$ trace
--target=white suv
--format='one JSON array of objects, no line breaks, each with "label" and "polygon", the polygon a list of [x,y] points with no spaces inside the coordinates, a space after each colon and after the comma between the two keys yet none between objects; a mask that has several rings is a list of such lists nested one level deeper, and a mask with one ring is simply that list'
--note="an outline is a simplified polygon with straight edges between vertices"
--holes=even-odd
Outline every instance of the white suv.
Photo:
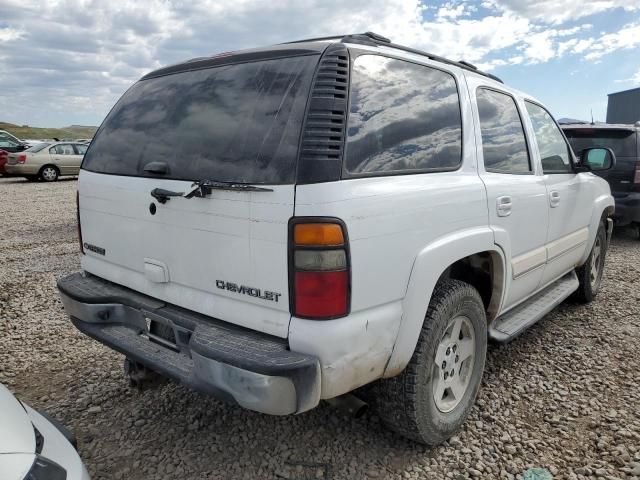
[{"label": "white suv", "polygon": [[368,33],[304,41],[198,59],[151,72],[130,88],[107,116],[86,153],[77,187],[83,271],[61,280],[58,285],[68,314],[79,330],[124,354],[130,379],[139,380],[150,370],[253,410],[276,415],[300,413],[316,407],[321,399],[352,399],[349,393],[369,383],[380,418],[396,431],[428,445],[444,441],[464,422],[480,386],[488,338],[507,342],[573,293],[586,302],[592,299],[600,286],[614,203],[607,183],[589,170],[609,168],[616,160],[608,149],[586,149],[578,162],[552,117],[540,103],[470,66],[397,45],[378,35]]}]

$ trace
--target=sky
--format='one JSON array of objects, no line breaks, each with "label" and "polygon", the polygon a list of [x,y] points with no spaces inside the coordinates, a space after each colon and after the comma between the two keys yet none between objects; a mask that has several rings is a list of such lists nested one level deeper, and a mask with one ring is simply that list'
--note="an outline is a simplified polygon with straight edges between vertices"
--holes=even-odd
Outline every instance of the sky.
[{"label": "sky", "polygon": [[608,93],[640,86],[640,0],[493,0],[430,2],[415,0],[237,0],[229,1],[199,0],[0,0],[0,121],[36,126],[59,127],[75,124],[98,126],[115,102],[130,85],[151,69],[196,57],[311,37],[371,31],[384,35],[396,42],[456,60],[464,59],[501,77],[507,84],[533,95],[549,107],[555,116],[585,119],[605,120]]}]

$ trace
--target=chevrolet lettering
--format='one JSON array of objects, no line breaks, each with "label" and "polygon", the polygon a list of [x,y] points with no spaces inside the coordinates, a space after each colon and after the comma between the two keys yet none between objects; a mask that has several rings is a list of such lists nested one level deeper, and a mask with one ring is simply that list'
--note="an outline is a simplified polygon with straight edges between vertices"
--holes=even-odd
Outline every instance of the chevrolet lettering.
[{"label": "chevrolet lettering", "polygon": [[231,292],[248,295],[254,297],[266,300],[277,302],[281,294],[279,293],[268,291],[263,291],[259,289],[242,285],[238,285],[234,283],[221,280],[216,280],[216,284],[217,288],[230,291]]}]

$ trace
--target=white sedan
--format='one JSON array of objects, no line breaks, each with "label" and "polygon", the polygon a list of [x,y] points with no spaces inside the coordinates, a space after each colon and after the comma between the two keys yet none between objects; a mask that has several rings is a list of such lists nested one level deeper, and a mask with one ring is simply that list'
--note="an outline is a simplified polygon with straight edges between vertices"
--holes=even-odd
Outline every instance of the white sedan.
[{"label": "white sedan", "polygon": [[17,400],[6,387],[0,384],[0,479],[5,480],[90,480],[89,475],[73,445],[75,441],[72,434],[58,423]]}]

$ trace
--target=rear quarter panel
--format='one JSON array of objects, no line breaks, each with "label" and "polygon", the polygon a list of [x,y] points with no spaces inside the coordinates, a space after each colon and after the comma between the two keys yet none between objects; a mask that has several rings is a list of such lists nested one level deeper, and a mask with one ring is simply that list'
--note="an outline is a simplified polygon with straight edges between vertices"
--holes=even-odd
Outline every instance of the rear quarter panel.
[{"label": "rear quarter panel", "polygon": [[[432,289],[439,276],[455,260],[493,245],[493,235],[488,228],[485,189],[472,168],[455,172],[423,174],[350,180],[326,184],[297,186],[295,216],[323,216],[341,218],[346,224],[350,242],[352,277],[351,314],[346,318],[322,322],[292,318],[289,335],[291,350],[314,354],[320,358],[323,371],[323,398],[329,398],[348,391],[383,375],[395,348],[401,350],[393,372],[410,357],[415,347]],[[342,332],[335,338],[329,338],[333,332]],[[483,239],[479,250],[478,236]]]},{"label": "rear quarter panel", "polygon": [[[289,342],[292,350],[316,355],[320,360],[322,375],[322,398],[335,397],[381,377],[396,374],[403,369],[413,353],[428,305],[432,289],[440,276],[451,263],[469,254],[495,247],[489,226],[485,188],[477,173],[473,122],[466,89],[459,87],[463,128],[463,155],[461,167],[456,171],[349,179],[336,182],[296,186],[295,216],[337,217],[345,222],[350,242],[352,277],[351,313],[348,317],[324,322],[292,318],[289,330]],[[454,72],[460,85],[464,85],[460,72]]]}]

